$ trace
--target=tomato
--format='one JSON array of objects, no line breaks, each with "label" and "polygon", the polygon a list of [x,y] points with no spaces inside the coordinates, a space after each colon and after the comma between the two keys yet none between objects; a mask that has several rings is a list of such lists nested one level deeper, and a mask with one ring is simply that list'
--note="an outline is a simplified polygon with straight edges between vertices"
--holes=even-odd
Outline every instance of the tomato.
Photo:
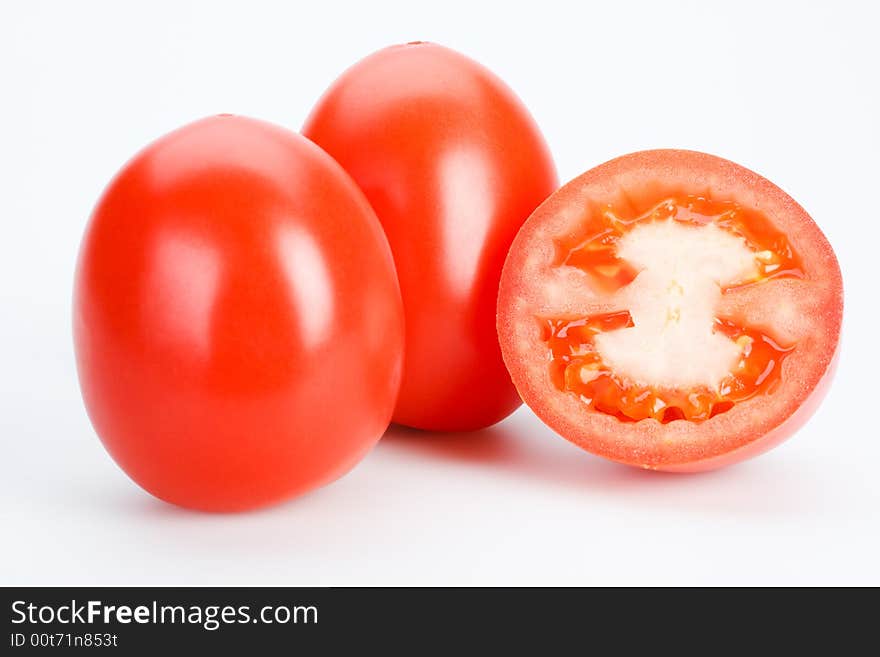
[{"label": "tomato", "polygon": [[495,307],[501,268],[512,239],[529,214],[557,185],[554,166],[542,136],[525,108],[504,83],[482,66],[449,49],[429,43],[413,43],[384,49],[362,60],[343,74],[318,101],[302,132],[337,159],[366,193],[388,236],[398,272],[405,310],[406,342],[403,382],[393,421],[427,430],[471,430],[491,425],[513,412],[521,403],[501,358],[495,327]]},{"label": "tomato", "polygon": [[556,432],[585,449],[616,461],[655,470],[698,471],[730,464],[769,449],[791,435],[811,416],[830,383],[836,360],[843,308],[841,272],[830,244],[803,208],[775,185],[743,167],[711,155],[681,150],[654,150],[622,156],[583,174],[552,195],[527,221],[513,243],[501,277],[497,325],[505,361],[525,402]]},{"label": "tomato", "polygon": [[132,159],[111,182],[94,211],[82,242],[75,282],[74,333],[79,380],[90,419],[110,454],[132,479],[158,498],[186,507],[218,511],[246,509],[272,503],[328,482],[351,468],[379,438],[389,422],[401,377],[403,330],[402,306],[389,247],[371,207],[348,175],[327,155],[302,136],[260,121],[225,115],[194,122],[156,141]]}]

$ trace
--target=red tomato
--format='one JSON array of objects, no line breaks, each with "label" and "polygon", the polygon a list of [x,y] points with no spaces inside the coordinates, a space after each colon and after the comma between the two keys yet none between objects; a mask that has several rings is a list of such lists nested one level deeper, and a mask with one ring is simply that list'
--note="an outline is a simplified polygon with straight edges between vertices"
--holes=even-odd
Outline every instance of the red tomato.
[{"label": "red tomato", "polygon": [[778,444],[803,424],[814,411],[831,380],[838,347],[843,306],[841,273],[830,244],[802,207],[772,183],[741,166],[710,155],[688,151],[660,150],[626,155],[587,172],[557,191],[529,217],[513,244],[502,274],[498,307],[498,330],[505,361],[525,402],[556,432],[587,450],[616,461],[656,470],[697,471],[734,463]]},{"label": "red tomato", "polygon": [[74,332],[79,379],[89,416],[108,451],[129,476],[155,496],[182,506],[208,510],[240,510],[268,504],[326,483],[351,468],[379,438],[389,422],[401,376],[403,331],[402,307],[390,252],[376,217],[357,186],[332,159],[303,137],[260,121],[226,115],[197,121],[154,142],[129,162],[111,183],[95,209],[82,244],[75,284]]},{"label": "red tomato", "polygon": [[471,430],[491,425],[513,412],[521,403],[500,356],[494,318],[500,272],[510,243],[527,216],[557,185],[554,166],[542,136],[525,108],[505,84],[484,67],[449,49],[427,42],[385,48],[354,65],[329,88],[307,121],[302,132],[336,158],[364,190],[388,235],[398,272],[406,317],[406,350],[402,388],[393,419],[399,423],[428,430]]}]

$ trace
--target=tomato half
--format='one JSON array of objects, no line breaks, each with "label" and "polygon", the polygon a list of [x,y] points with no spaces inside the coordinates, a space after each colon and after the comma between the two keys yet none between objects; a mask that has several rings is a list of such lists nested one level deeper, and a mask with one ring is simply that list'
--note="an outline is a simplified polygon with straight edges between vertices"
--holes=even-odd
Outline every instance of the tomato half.
[{"label": "tomato half", "polygon": [[111,455],[130,477],[155,496],[182,506],[208,510],[238,510],[268,504],[323,484],[347,471],[372,447],[389,423],[401,376],[403,341],[402,306],[390,251],[374,212],[349,176],[327,155],[305,138],[265,122],[225,115],[194,122],[154,142],[123,167],[100,199],[85,233],[75,278],[74,331],[78,371],[84,400],[94,427]]},{"label": "tomato half", "polygon": [[406,316],[406,350],[403,381],[393,421],[428,430],[471,430],[491,425],[514,411],[521,403],[501,359],[494,320],[500,274],[509,245],[525,219],[557,186],[554,166],[544,141],[529,113],[507,86],[485,68],[452,50],[426,42],[386,48],[360,61],[342,75],[321,98],[302,129],[304,134],[334,156],[362,187],[387,233],[398,272]]},{"label": "tomato half", "polygon": [[516,237],[503,270],[498,303],[498,331],[505,361],[525,402],[554,430],[585,449],[620,462],[657,470],[698,471],[733,463],[763,451],[786,439],[812,414],[830,382],[837,353],[843,305],[841,272],[830,244],[802,207],[776,186],[743,167],[711,155],[681,150],[659,150],[629,154],[597,167],[564,186],[536,210]]}]

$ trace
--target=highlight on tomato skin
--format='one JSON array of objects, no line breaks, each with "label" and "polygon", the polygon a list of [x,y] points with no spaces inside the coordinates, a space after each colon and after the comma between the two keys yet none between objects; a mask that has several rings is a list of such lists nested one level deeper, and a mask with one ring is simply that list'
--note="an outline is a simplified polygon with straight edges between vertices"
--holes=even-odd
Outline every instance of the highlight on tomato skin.
[{"label": "highlight on tomato skin", "polygon": [[327,154],[301,136],[267,122],[223,114],[191,123],[156,140],[132,158],[107,186],[85,230],[77,266],[73,310],[76,363],[83,398],[93,426],[110,455],[135,482],[156,497],[180,506],[207,511],[240,511],[276,503],[321,486],[348,472],[377,441],[389,424],[401,376],[403,348],[402,304],[390,250],[372,208],[349,176]]},{"label": "highlight on tomato skin", "polygon": [[394,422],[421,429],[444,431],[480,429],[500,421],[522,404],[501,358],[495,326],[495,311],[501,270],[511,242],[526,218],[558,185],[554,164],[540,130],[519,98],[491,71],[456,51],[425,41],[384,48],[354,64],[331,85],[310,113],[302,133],[332,155],[356,180],[376,211],[390,242],[401,287],[406,317],[406,350],[401,391],[394,414]]},{"label": "highlight on tomato skin", "polygon": [[696,471],[723,466],[760,453],[786,439],[810,417],[829,387],[836,363],[843,306],[840,267],[826,238],[804,209],[779,188],[750,170],[715,156],[691,151],[657,150],[625,155],[586,172],[549,197],[526,221],[513,243],[502,274],[498,303],[497,325],[503,358],[524,401],[554,430],[585,449],[615,461],[655,470]]}]

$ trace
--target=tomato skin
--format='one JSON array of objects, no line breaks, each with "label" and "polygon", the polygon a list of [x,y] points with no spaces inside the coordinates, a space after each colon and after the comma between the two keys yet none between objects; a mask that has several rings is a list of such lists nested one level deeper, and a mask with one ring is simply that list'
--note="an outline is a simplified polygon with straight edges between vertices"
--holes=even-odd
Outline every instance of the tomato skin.
[{"label": "tomato skin", "polygon": [[[523,399],[548,426],[583,449],[620,463],[653,470],[676,472],[700,472],[737,463],[771,449],[793,435],[815,412],[831,385],[838,358],[843,306],[843,284],[839,265],[830,244],[805,210],[776,185],[744,167],[712,155],[684,150],[655,150],[624,155],[580,175],[551,196],[528,219],[514,241],[504,268],[499,293],[497,326],[503,355]],[[716,311],[723,318],[734,317],[748,325],[764,328],[795,347],[782,365],[779,389],[735,404],[732,409],[700,423],[679,421],[662,424],[652,419],[629,423],[588,408],[580,399],[553,386],[549,380],[546,350],[536,337],[536,315],[557,315],[561,306],[576,316],[585,308],[607,305],[611,298],[600,294],[585,277],[569,276],[554,264],[554,239],[568,232],[584,218],[585,208],[636,202],[641,193],[662,198],[683,187],[700,196],[735,202],[746,209],[762,212],[775,230],[782,232],[803,262],[803,280],[778,279],[726,290]]]},{"label": "tomato skin", "polygon": [[669,472],[680,473],[694,473],[710,471],[738,463],[764,453],[781,444],[806,424],[818,408],[830,389],[838,364],[840,351],[839,344],[828,367],[820,377],[815,387],[790,416],[768,432],[736,449],[700,460],[666,465],[658,469]]},{"label": "tomato skin", "polygon": [[360,185],[376,211],[391,244],[403,296],[406,320],[406,350],[403,381],[393,421],[426,430],[474,430],[496,423],[522,404],[501,358],[495,328],[495,310],[500,273],[510,242],[531,211],[557,187],[555,168],[545,142],[526,109],[506,85],[485,68],[458,53],[435,44],[416,43],[386,48],[364,59],[345,72],[318,101],[302,132],[335,157]]},{"label": "tomato skin", "polygon": [[74,297],[74,339],[81,390],[92,423],[109,453],[133,480],[158,498],[186,507],[212,511],[243,510],[276,502],[328,482],[351,468],[377,441],[389,422],[401,377],[403,340],[402,306],[390,251],[375,215],[356,185],[332,159],[303,137],[261,121],[224,115],[194,122],[155,141],[128,162],[104,192],[87,226],[77,266]]}]

